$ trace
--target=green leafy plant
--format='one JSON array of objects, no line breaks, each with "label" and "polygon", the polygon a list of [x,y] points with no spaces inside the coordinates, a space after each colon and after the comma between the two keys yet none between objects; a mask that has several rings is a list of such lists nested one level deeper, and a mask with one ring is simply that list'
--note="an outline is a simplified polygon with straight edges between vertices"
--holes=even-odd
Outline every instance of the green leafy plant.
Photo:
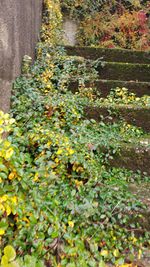
[{"label": "green leafy plant", "polygon": [[3,267],[19,267],[18,263],[17,262],[16,260],[15,262],[16,257],[16,253],[13,247],[9,245],[5,247],[4,250],[4,255],[2,256],[1,265]]},{"label": "green leafy plant", "polygon": [[142,106],[149,107],[150,105],[150,97],[147,95],[141,97],[137,97],[136,94],[129,92],[127,88],[124,87],[122,88],[117,87],[117,88],[111,90],[109,94],[106,98],[100,98],[98,101],[105,104],[109,104],[113,105],[120,104],[129,104],[127,105],[134,104],[138,104],[138,106]]},{"label": "green leafy plant", "polygon": [[62,10],[73,18],[80,22],[77,36],[77,40],[79,45],[98,46],[110,48],[119,48],[145,50],[149,50],[150,46],[149,39],[149,34],[148,15],[150,7],[148,1],[141,1],[137,0],[133,1],[86,1],[71,1],[62,0],[61,2]]},{"label": "green leafy plant", "polygon": [[7,245],[4,249],[4,255],[2,257],[1,263],[1,267],[43,267],[45,266],[43,262],[41,260],[37,260],[37,258],[33,256],[27,255],[23,258],[20,258],[16,260],[16,252],[12,246],[11,245]]},{"label": "green leafy plant", "polygon": [[[103,266],[109,262],[115,265],[124,264],[127,253],[132,262],[135,253],[140,257],[143,250],[149,246],[149,234],[146,227],[142,223],[145,217],[146,206],[131,193],[127,183],[144,180],[140,175],[127,170],[115,168],[108,168],[107,163],[119,149],[120,141],[126,142],[131,138],[137,139],[145,135],[142,130],[122,122],[112,124],[98,123],[94,120],[85,119],[84,108],[89,102],[98,99],[92,88],[89,93],[85,86],[75,95],[66,88],[70,78],[83,76],[83,84],[86,79],[96,78],[95,62],[86,61],[81,58],[73,57],[69,58],[62,47],[56,46],[56,38],[51,39],[49,34],[61,33],[56,28],[60,20],[54,23],[60,13],[59,4],[48,0],[45,4],[42,38],[37,49],[37,59],[34,65],[30,67],[27,75],[17,78],[14,84],[12,97],[11,116],[0,111],[0,241],[1,245],[0,254],[7,260],[6,266],[15,262],[20,266],[32,266],[39,267],[43,265],[42,259],[47,266]],[[10,242],[16,250],[10,247],[14,254],[9,258],[6,247]],[[53,16],[52,25],[50,19],[51,11]],[[107,147],[107,152],[103,151],[102,146]],[[141,230],[143,235],[138,234],[137,229]],[[127,99],[128,93],[123,91]],[[113,94],[112,98],[119,99]]]},{"label": "green leafy plant", "polygon": [[145,50],[149,50],[150,45],[149,42],[149,32],[148,19],[146,15],[146,11],[128,10],[123,6],[117,8],[113,13],[106,4],[102,11],[98,12],[93,15],[89,16],[82,21],[79,29],[79,43],[82,45],[94,45],[111,48],[119,48]]}]

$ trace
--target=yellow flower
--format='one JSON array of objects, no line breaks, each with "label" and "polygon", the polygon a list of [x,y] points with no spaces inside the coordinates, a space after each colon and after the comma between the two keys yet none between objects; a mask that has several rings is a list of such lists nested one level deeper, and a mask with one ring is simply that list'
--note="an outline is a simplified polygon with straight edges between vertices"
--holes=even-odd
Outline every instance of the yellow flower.
[{"label": "yellow flower", "polygon": [[55,153],[58,155],[62,154],[63,150],[61,149],[57,149],[59,150]]},{"label": "yellow flower", "polygon": [[30,223],[29,219],[27,217],[23,217],[22,220],[28,223]]},{"label": "yellow flower", "polygon": [[0,203],[7,201],[8,197],[7,195],[3,195],[0,199]]},{"label": "yellow flower", "polygon": [[13,148],[9,148],[6,152],[5,157],[6,161],[8,159],[10,159],[14,152]]},{"label": "yellow flower", "polygon": [[0,125],[3,125],[4,121],[1,117],[0,121]]},{"label": "yellow flower", "polygon": [[9,180],[11,180],[15,177],[15,173],[13,172],[11,172],[8,177]]},{"label": "yellow flower", "polygon": [[55,162],[58,163],[59,161],[59,159],[57,158],[55,158]]},{"label": "yellow flower", "polygon": [[75,184],[78,188],[79,187],[83,185],[83,182],[81,181],[75,180]]},{"label": "yellow flower", "polygon": [[5,234],[5,230],[1,229],[0,230],[0,236]]},{"label": "yellow flower", "polygon": [[108,250],[102,250],[100,254],[102,255],[100,256],[105,256],[103,257],[108,256],[109,252],[108,254]]},{"label": "yellow flower", "polygon": [[76,172],[83,172],[84,171],[83,167],[80,166],[76,168]]},{"label": "yellow flower", "polygon": [[141,259],[142,254],[142,250],[140,249],[139,248],[138,255],[138,259]]},{"label": "yellow flower", "polygon": [[68,225],[72,228],[74,227],[74,222],[72,221],[68,221]]},{"label": "yellow flower", "polygon": [[33,180],[35,182],[39,180],[39,174],[37,173],[36,172]]},{"label": "yellow flower", "polygon": [[15,205],[17,202],[17,197],[15,196],[11,198],[11,200]]},{"label": "yellow flower", "polygon": [[1,204],[0,205],[0,211],[4,212],[5,210],[4,206]]},{"label": "yellow flower", "polygon": [[113,251],[113,255],[116,257],[120,256],[119,255],[119,251],[120,250],[116,249]]},{"label": "yellow flower", "polygon": [[138,242],[137,241],[137,238],[134,237],[132,241],[134,243]]},{"label": "yellow flower", "polygon": [[11,207],[7,204],[5,204],[5,209],[8,217],[11,213]]},{"label": "yellow flower", "polygon": [[74,154],[74,150],[72,149],[68,149],[68,151],[70,155]]},{"label": "yellow flower", "polygon": [[7,147],[8,147],[12,144],[10,142],[6,140],[5,142],[4,140],[4,146]]}]

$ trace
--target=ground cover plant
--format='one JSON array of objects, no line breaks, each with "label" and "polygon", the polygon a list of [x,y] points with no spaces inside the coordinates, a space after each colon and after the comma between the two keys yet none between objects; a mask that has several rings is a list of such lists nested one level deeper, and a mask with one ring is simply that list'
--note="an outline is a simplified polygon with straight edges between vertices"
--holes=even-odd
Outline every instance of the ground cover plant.
[{"label": "ground cover plant", "polygon": [[141,97],[137,97],[136,94],[129,92],[127,88],[124,87],[122,88],[117,87],[117,88],[111,90],[107,98],[100,98],[95,101],[99,106],[100,104],[100,103],[113,105],[125,105],[123,104],[129,105],[133,105],[137,104],[140,108],[140,106],[146,107],[149,107],[150,105],[150,96],[146,95],[145,95]]},{"label": "ground cover plant", "polygon": [[[29,58],[24,58],[23,74],[15,81],[13,90],[11,111],[10,115],[0,112],[0,253],[2,267],[19,267],[66,266],[70,267],[77,266],[106,266],[110,262],[115,266],[133,266],[129,262],[133,262],[135,256],[140,259],[145,250],[149,247],[149,233],[142,223],[143,217],[147,207],[134,196],[128,189],[128,183],[135,181],[141,183],[141,176],[130,171],[116,168],[107,168],[108,161],[119,149],[119,142],[124,140],[125,142],[131,138],[141,138],[145,133],[139,128],[129,125],[122,121],[111,125],[86,119],[84,113],[84,106],[97,97],[93,91],[89,94],[87,90],[74,94],[67,90],[67,81],[72,76],[82,74],[86,79],[89,75],[81,58],[67,56],[62,46],[56,46],[61,37],[60,31],[61,15],[59,1],[45,0],[45,5],[40,43],[37,48],[37,60],[31,67]],[[96,77],[96,70],[92,65],[92,76]],[[107,153],[100,148],[103,143],[107,149]],[[129,98],[127,92],[118,91],[125,93],[125,99]],[[75,63],[80,60],[80,67]],[[145,181],[148,181],[148,177],[144,177]],[[128,258],[128,263],[124,262]]]}]

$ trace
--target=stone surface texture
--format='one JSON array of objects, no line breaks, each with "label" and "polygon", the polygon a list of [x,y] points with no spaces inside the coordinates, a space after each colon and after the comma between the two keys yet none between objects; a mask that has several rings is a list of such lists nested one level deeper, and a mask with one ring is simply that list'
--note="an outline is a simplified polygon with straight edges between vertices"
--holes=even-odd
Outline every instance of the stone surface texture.
[{"label": "stone surface texture", "polygon": [[10,98],[11,84],[14,78],[15,78],[20,74],[21,66],[22,59],[24,55],[28,55],[34,58],[35,52],[35,46],[38,38],[41,21],[42,7],[42,0],[0,0],[0,109],[7,111],[9,110]]},{"label": "stone surface texture", "polygon": [[64,17],[63,22],[63,28],[64,34],[63,38],[66,45],[74,46],[76,43],[76,35],[78,26],[77,22],[74,21],[67,17]]}]

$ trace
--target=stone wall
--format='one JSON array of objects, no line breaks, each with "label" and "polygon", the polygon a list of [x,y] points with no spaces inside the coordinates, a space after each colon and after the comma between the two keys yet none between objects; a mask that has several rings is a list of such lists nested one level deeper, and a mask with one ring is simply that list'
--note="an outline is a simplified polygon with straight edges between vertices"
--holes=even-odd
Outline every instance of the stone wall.
[{"label": "stone wall", "polygon": [[78,25],[76,21],[74,21],[68,17],[66,16],[64,16],[63,21],[63,29],[64,35],[63,37],[65,45],[69,45],[74,46],[76,45],[76,35],[77,33]]},{"label": "stone wall", "polygon": [[42,0],[0,0],[0,109],[3,109],[5,111],[9,110],[10,95],[11,87],[12,80],[20,74],[21,65],[22,59],[25,54],[29,55],[34,59],[35,47],[38,38],[41,21],[42,7]]}]

